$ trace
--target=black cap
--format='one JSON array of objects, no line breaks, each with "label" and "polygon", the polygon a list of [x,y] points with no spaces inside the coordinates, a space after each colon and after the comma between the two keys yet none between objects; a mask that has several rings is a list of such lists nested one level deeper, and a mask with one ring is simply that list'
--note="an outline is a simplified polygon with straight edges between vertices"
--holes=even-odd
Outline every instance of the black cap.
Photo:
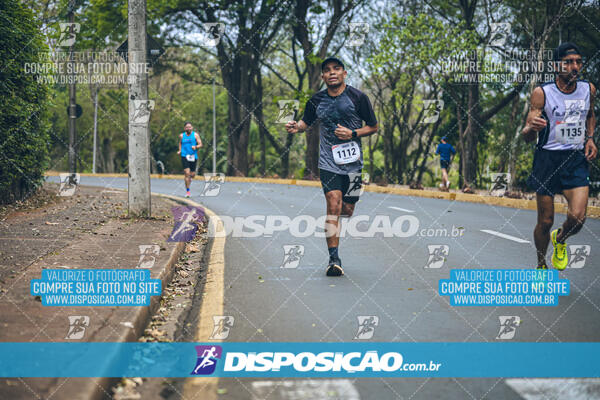
[{"label": "black cap", "polygon": [[345,69],[344,63],[339,59],[335,57],[328,57],[322,62],[321,66],[321,70],[323,70],[326,65],[331,62],[334,62],[338,64],[344,69]]},{"label": "black cap", "polygon": [[579,48],[573,43],[569,42],[565,42],[563,43],[562,43],[555,49],[554,54],[555,61],[560,61],[564,57],[570,54],[576,54],[581,55]]}]

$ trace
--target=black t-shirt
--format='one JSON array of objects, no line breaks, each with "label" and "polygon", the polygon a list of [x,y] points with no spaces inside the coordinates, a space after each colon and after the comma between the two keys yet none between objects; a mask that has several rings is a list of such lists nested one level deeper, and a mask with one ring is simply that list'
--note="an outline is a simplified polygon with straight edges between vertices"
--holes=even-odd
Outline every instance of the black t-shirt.
[{"label": "black t-shirt", "polygon": [[363,127],[363,121],[370,126],[375,126],[377,122],[371,103],[367,95],[355,88],[347,85],[344,92],[336,97],[330,96],[326,89],[315,94],[307,103],[302,121],[310,127],[316,120],[320,120],[320,153],[318,167],[325,170],[339,174],[346,174],[350,172],[357,172],[361,170],[363,165],[362,147],[360,138],[352,139],[358,144],[361,151],[360,158],[355,162],[347,164],[335,164],[331,146],[352,141],[350,140],[341,140],[334,134],[337,124],[353,130]]}]

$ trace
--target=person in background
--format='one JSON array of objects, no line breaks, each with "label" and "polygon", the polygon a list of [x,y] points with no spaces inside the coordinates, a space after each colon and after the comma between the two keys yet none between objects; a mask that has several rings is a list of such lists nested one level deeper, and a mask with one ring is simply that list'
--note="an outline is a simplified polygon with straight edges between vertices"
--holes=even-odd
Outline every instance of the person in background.
[{"label": "person in background", "polygon": [[453,157],[456,153],[456,151],[452,145],[447,142],[447,136],[441,137],[441,143],[437,145],[436,154],[440,154],[440,165],[442,172],[442,183],[440,183],[440,189],[445,191],[449,189],[450,183],[448,177],[448,170],[450,167]]},{"label": "person in background", "polygon": [[202,146],[202,142],[198,133],[194,132],[192,124],[189,122],[185,122],[184,127],[184,132],[179,135],[179,149],[177,153],[181,155],[185,178],[184,179],[186,190],[186,197],[191,197],[190,190],[191,182],[195,175],[197,159],[197,150]]}]

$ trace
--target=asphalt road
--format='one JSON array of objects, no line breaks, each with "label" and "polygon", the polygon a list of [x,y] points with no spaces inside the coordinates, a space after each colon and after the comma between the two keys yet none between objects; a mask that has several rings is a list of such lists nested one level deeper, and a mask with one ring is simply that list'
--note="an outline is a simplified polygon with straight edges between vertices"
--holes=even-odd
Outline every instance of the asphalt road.
[{"label": "asphalt road", "polygon": [[[315,237],[295,237],[288,231],[276,231],[272,235],[253,237],[227,237],[225,248],[225,314],[235,318],[226,341],[323,341],[480,342],[499,342],[500,316],[518,316],[521,322],[510,340],[528,342],[584,342],[600,340],[600,299],[598,261],[595,257],[600,244],[600,221],[589,219],[580,233],[569,241],[568,245],[588,245],[591,249],[580,268],[568,268],[560,276],[570,280],[571,294],[554,307],[450,307],[447,297],[438,296],[438,280],[448,277],[450,268],[532,268],[536,261],[532,233],[537,215],[532,211],[470,203],[365,192],[356,207],[355,216],[388,216],[392,220],[409,214],[419,227],[416,235],[408,237],[382,237],[381,233],[369,238],[344,237],[339,248],[346,276],[339,278],[326,277],[324,272],[328,257],[325,239]],[[597,382],[593,380],[473,379],[403,379],[298,380],[221,379],[219,384],[232,399],[260,399],[335,398],[352,399],[481,399],[600,398]],[[320,188],[269,184],[225,182],[216,196],[199,196],[204,183],[197,179],[192,186],[192,198],[221,216],[246,217],[253,215],[306,216],[317,218],[325,213],[325,200]],[[183,196],[185,192],[181,180],[152,180],[152,192]],[[126,178],[83,177],[80,184],[127,188]],[[430,258],[430,246],[448,246],[448,255],[440,268],[425,268]],[[295,268],[284,268],[284,246],[303,246],[303,254]],[[357,338],[361,316],[376,316],[378,323],[370,339]],[[556,214],[555,227],[562,223],[565,214]]]}]

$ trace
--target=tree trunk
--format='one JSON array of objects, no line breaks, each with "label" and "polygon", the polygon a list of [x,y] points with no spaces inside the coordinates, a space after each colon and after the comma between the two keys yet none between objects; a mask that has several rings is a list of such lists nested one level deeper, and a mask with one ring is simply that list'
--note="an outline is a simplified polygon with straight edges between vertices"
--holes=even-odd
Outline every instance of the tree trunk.
[{"label": "tree trunk", "polygon": [[251,117],[249,110],[253,109],[250,99],[253,88],[251,71],[240,63],[234,61],[234,68],[238,70],[234,72],[233,80],[224,80],[224,82],[229,94],[228,98],[229,110],[229,127],[228,162],[227,175],[234,176],[247,176],[248,172],[248,148]]},{"label": "tree trunk", "polygon": [[287,178],[290,174],[289,167],[289,155],[293,141],[294,134],[288,133],[287,132],[285,148],[284,151],[282,155],[282,173],[281,177],[283,178]]},{"label": "tree trunk", "polygon": [[[304,179],[315,180],[319,178],[318,162],[319,156],[320,128],[320,123],[316,122],[306,132],[306,141],[305,170]],[[321,81],[321,73],[319,64],[307,65],[309,87],[312,92],[315,93],[319,90]],[[306,60],[307,64],[310,61]]]},{"label": "tree trunk", "polygon": [[[259,64],[257,62],[254,70],[254,74],[256,77],[256,88],[254,102],[256,105],[255,119],[258,126],[259,132],[260,158],[260,162],[259,173],[261,177],[266,177],[266,136],[265,132],[267,129],[264,123],[263,112],[263,96],[262,75],[259,68]],[[255,54],[255,58],[260,57],[260,54]]]},{"label": "tree trunk", "polygon": [[[482,122],[480,117],[481,115],[479,83],[475,82],[468,85],[467,126],[464,133],[464,148],[461,156],[463,164],[463,172],[465,183],[475,186],[477,174],[477,165],[478,161],[477,146],[478,140],[481,130]],[[479,72],[475,69],[467,73],[474,75],[477,80]],[[473,58],[468,61],[471,63],[477,63],[477,54]]]},{"label": "tree trunk", "polygon": [[512,177],[511,168],[512,158],[514,151],[513,146],[518,138],[519,131],[518,131],[520,123],[517,119],[518,111],[518,106],[520,101],[519,97],[514,97],[511,108],[511,125],[517,125],[514,127],[516,130],[516,135],[512,134],[512,132],[507,132],[506,137],[503,142],[503,148],[508,150],[508,157],[500,157],[498,172],[505,172],[508,168],[507,172],[511,173],[511,178],[509,183],[509,187],[512,183]]},{"label": "tree trunk", "polygon": [[384,157],[384,184],[388,184],[390,174],[393,168],[392,161],[393,163],[393,133],[394,125],[391,123],[386,123],[383,127],[383,135]]},{"label": "tree trunk", "polygon": [[422,181],[423,175],[426,169],[426,166],[427,158],[429,154],[428,149],[430,149],[438,127],[436,124],[436,126],[431,132],[428,138],[426,147],[425,148],[426,150],[418,169],[418,172],[416,181],[417,183],[421,183]]},{"label": "tree trunk", "polygon": [[373,161],[374,154],[374,150],[372,142],[372,136],[371,134],[368,138],[369,159],[369,177],[370,179],[373,175],[374,162]]},{"label": "tree trunk", "polygon": [[108,137],[103,140],[103,148],[104,158],[106,163],[105,168],[106,173],[115,173],[115,151],[111,145],[111,141]]}]

